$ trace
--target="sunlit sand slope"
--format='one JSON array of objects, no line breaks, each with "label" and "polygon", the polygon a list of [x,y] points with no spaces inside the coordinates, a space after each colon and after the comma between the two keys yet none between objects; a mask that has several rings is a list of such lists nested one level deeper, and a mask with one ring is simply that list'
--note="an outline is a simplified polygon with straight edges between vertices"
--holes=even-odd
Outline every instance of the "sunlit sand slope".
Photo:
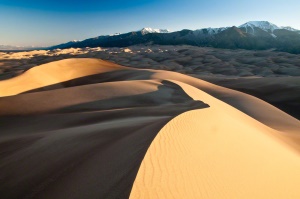
[{"label": "sunlit sand slope", "polygon": [[222,198],[227,199],[250,198],[262,199],[269,198],[291,198],[295,199],[300,197],[300,157],[296,152],[273,136],[274,130],[253,119],[236,109],[194,87],[180,82],[176,82],[194,99],[201,99],[209,104],[210,108],[206,109],[189,111],[180,115],[168,123],[158,134],[150,146],[142,163],[132,189],[130,198],[212,198],[217,199]]},{"label": "sunlit sand slope", "polygon": [[202,80],[174,72],[159,70],[144,70],[125,67],[98,59],[80,59],[76,58],[58,61],[34,67],[17,77],[0,82],[0,198],[18,199],[23,198],[47,198],[51,199],[84,198],[216,198],[299,198],[300,165],[299,161],[300,147],[299,137],[300,121],[269,104],[253,96],[212,84]]},{"label": "sunlit sand slope", "polygon": [[[0,83],[2,87],[8,83],[16,89],[15,91],[26,93],[4,97],[0,97],[0,198],[18,199],[23,198],[47,198],[52,199],[79,198],[128,198],[138,169],[148,147],[161,128],[174,117],[189,110],[208,108],[209,106],[201,101],[195,101],[184,92],[181,87],[174,83],[166,80],[138,80],[137,76],[149,77],[149,72],[145,71],[135,72],[114,64],[94,59],[74,59],[47,64],[30,70],[18,77]],[[11,89],[0,90],[0,94],[7,94]],[[39,78],[44,74],[44,78]]]},{"label": "sunlit sand slope", "polygon": [[[99,73],[109,72],[109,71],[121,69],[120,66],[113,63],[97,59],[67,59],[65,60],[52,62],[50,63],[35,67],[16,77],[8,80],[1,81],[0,86],[0,96],[7,96],[19,94],[26,91],[66,81],[82,77]],[[122,69],[126,69],[123,66]]]}]

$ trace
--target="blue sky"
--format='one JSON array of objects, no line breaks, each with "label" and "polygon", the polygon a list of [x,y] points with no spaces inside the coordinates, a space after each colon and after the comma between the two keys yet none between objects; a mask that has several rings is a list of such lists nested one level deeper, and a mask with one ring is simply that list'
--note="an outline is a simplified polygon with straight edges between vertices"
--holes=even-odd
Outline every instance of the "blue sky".
[{"label": "blue sky", "polygon": [[161,28],[166,28],[173,31],[184,29],[196,29],[208,27],[215,27],[239,25],[248,21],[257,20],[266,20],[279,25],[291,26],[300,30],[300,11],[300,0],[188,0],[72,0],[48,0],[0,0],[0,44],[11,45],[25,45],[46,46],[60,43],[75,39],[80,40],[101,35],[127,32],[140,29],[144,27]]}]

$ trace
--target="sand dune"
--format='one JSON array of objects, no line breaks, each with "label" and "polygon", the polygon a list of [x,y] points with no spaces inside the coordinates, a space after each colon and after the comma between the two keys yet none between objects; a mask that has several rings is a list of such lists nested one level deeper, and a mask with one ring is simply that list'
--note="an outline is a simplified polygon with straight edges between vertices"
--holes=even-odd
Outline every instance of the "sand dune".
[{"label": "sand dune", "polygon": [[[237,50],[211,48],[205,47],[199,47],[184,45],[180,46],[164,45],[138,45],[125,48],[77,48],[49,50],[32,51],[24,52],[10,52],[0,53],[0,62],[4,62],[8,66],[7,71],[14,74],[16,69],[22,70],[53,61],[69,58],[98,58],[112,61],[121,65],[139,68],[148,68],[170,70],[182,73],[213,76],[211,75],[243,77],[259,76],[261,77],[296,76],[300,76],[299,60],[300,62],[300,55],[293,54],[268,50],[264,50],[258,51],[237,49]],[[0,74],[0,80],[2,75]]]},{"label": "sand dune", "polygon": [[206,198],[300,198],[299,186],[300,176],[299,170],[300,162],[300,121],[273,106],[253,96],[212,84],[202,80],[174,72],[159,70],[135,69],[96,59],[68,59],[34,67],[17,77],[0,82],[0,180],[0,197],[5,198],[129,198]]},{"label": "sand dune", "polygon": [[[92,59],[71,59],[67,60],[54,62],[36,67],[33,68],[21,75],[12,79],[8,80],[1,81],[0,88],[1,92],[0,96],[6,96],[18,94],[26,91],[58,83],[77,78],[94,74],[106,72],[113,70],[121,69],[118,65],[108,62],[102,60]],[[121,68],[125,70],[125,67]],[[101,67],[98,66],[101,65]]]},{"label": "sand dune", "polygon": [[172,80],[176,80],[190,85],[195,87],[207,93],[236,108],[257,120],[265,124],[270,127],[283,132],[290,133],[291,135],[299,133],[300,124],[298,120],[292,117],[284,112],[273,106],[253,96],[237,91],[223,87],[212,84],[208,82],[177,73],[161,71],[157,71],[153,76],[153,78],[158,79],[168,79],[171,75]]},{"label": "sand dune", "polygon": [[201,78],[214,84],[241,91],[260,98],[288,113],[295,117],[299,120],[300,118],[300,77],[279,77],[249,78],[245,78],[237,77],[233,78],[207,77],[201,77]]},{"label": "sand dune", "polygon": [[60,88],[68,85],[73,86],[84,84],[88,84],[106,81],[142,80],[146,80],[150,78],[163,80],[167,79],[171,76],[173,80],[177,80],[194,86],[235,107],[254,118],[278,130],[289,132],[298,132],[300,127],[298,120],[263,101],[249,95],[229,89],[211,84],[207,82],[181,74],[168,71],[150,70],[141,70],[125,67],[108,62],[96,59],[68,59],[61,61],[55,62],[37,67],[32,68],[23,74],[15,78],[3,81],[1,81],[0,88],[0,96],[7,96],[35,90],[36,89],[45,90],[55,88]]},{"label": "sand dune", "polygon": [[184,113],[169,122],[158,134],[150,146],[140,168],[131,192],[131,198],[228,198],[296,198],[300,198],[300,193],[298,186],[300,182],[300,162],[299,155],[272,136],[273,130],[221,101],[195,88],[180,82],[176,82],[192,97],[196,100],[201,99],[210,104],[210,108],[201,110],[195,110]]},{"label": "sand dune", "polygon": [[[300,118],[298,105],[299,98],[296,93],[300,93],[300,83],[299,79],[300,71],[300,55],[286,53],[269,50],[256,51],[246,50],[240,50],[218,49],[205,47],[185,46],[138,45],[125,48],[78,48],[17,52],[6,52],[0,53],[0,80],[8,79],[19,75],[30,68],[54,61],[63,60],[69,58],[98,58],[111,61],[118,64],[130,67],[149,69],[159,69],[178,72],[184,74],[188,74],[198,78],[206,80],[212,83],[241,91],[257,97],[269,103],[286,112],[299,120]],[[260,81],[253,81],[249,82],[249,79],[260,79]],[[283,99],[282,96],[288,96]]]},{"label": "sand dune", "polygon": [[[15,79],[7,80],[10,85],[18,84],[24,78],[30,79],[32,74],[38,75],[47,70],[50,79],[32,79],[32,87],[19,87],[19,92],[35,89],[40,82],[44,85],[51,83],[57,83],[59,78],[81,77],[78,79],[67,83],[60,82],[59,88],[46,89],[42,92],[32,91],[28,93],[0,98],[0,154],[0,194],[2,198],[128,198],[136,173],[148,147],[159,130],[171,119],[177,115],[188,110],[203,108],[208,108],[207,104],[192,99],[177,85],[169,81],[147,80],[132,80],[131,74],[125,75],[126,68],[98,60],[87,60],[67,60],[60,63],[51,63],[27,72]],[[94,76],[83,76],[91,72],[106,76],[98,81],[103,83],[90,82]],[[73,71],[64,66],[79,61],[77,66],[73,66]],[[86,71],[77,67],[87,67]],[[95,64],[91,68],[91,62]],[[146,74],[142,70],[141,75]],[[65,72],[70,72],[73,76]],[[121,74],[122,78],[118,78]],[[107,82],[103,82],[106,78]]]}]

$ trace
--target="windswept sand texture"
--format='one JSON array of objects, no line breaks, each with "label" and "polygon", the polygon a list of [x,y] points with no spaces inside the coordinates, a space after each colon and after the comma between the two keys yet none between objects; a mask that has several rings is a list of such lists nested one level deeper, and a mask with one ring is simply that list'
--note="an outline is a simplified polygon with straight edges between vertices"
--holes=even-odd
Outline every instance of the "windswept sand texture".
[{"label": "windswept sand texture", "polygon": [[[97,59],[67,59],[34,67],[14,78],[0,81],[0,138],[0,198],[111,198],[260,198],[281,198],[296,199],[300,197],[300,121],[275,107],[257,98],[241,92],[218,86],[196,78],[178,73],[162,70],[138,69],[127,67]],[[132,54],[135,49],[125,50]]]},{"label": "windswept sand texture", "polygon": [[179,85],[192,97],[196,100],[205,100],[211,107],[207,109],[190,111],[180,115],[168,123],[159,133],[150,146],[140,168],[131,192],[131,198],[213,198],[217,199],[222,198],[254,198],[258,199],[271,198],[300,198],[299,186],[300,180],[300,161],[299,154],[284,145],[272,135],[278,133],[234,108],[198,89],[189,85],[174,81]]}]

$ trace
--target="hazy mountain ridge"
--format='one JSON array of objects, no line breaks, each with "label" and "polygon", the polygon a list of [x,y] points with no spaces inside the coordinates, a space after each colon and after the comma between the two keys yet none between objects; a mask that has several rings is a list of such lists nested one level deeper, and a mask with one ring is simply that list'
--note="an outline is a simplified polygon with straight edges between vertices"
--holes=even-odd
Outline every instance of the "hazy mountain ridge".
[{"label": "hazy mountain ridge", "polygon": [[0,50],[4,50],[2,51],[7,50],[28,50],[41,48],[42,47],[27,46],[22,46],[6,45],[1,45],[0,43]]},{"label": "hazy mountain ridge", "polygon": [[266,21],[250,21],[238,27],[207,28],[195,30],[184,29],[180,31],[171,32],[166,29],[160,29],[144,28],[140,30],[122,34],[106,35],[75,42],[73,41],[50,47],[49,49],[77,47],[79,48],[88,47],[123,47],[140,44],[176,45],[189,45],[206,47],[206,46],[219,48],[259,50],[269,49],[273,48],[282,51],[293,53],[300,53],[300,31],[290,27],[281,27]]}]

